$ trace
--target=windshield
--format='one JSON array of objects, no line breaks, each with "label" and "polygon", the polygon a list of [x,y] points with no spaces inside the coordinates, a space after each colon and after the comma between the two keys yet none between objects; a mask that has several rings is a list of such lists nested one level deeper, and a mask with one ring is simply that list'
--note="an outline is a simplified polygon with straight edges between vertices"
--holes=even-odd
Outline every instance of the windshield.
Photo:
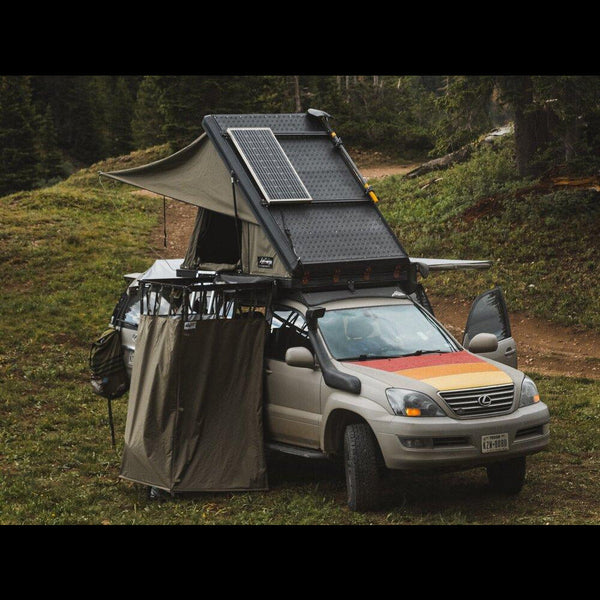
[{"label": "windshield", "polygon": [[430,318],[414,305],[402,304],[387,305],[335,310],[327,310],[323,317],[319,319],[319,327],[332,356],[338,360],[363,360],[375,358],[389,358],[439,352],[451,352],[458,349],[449,336]]}]

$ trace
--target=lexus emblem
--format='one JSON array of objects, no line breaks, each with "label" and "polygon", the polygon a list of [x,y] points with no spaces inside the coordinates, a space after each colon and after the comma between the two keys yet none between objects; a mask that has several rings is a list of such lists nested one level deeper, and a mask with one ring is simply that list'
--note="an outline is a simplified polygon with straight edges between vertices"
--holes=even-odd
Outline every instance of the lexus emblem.
[{"label": "lexus emblem", "polygon": [[484,406],[490,406],[492,402],[491,396],[487,395],[482,395],[477,398],[477,401],[479,405]]}]

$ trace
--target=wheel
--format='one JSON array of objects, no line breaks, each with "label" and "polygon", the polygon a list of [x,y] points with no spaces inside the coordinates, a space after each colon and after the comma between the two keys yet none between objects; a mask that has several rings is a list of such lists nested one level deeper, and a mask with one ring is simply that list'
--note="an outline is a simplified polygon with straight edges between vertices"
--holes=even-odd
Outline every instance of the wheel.
[{"label": "wheel", "polygon": [[344,435],[344,461],[347,491],[348,507],[354,511],[364,511],[376,509],[380,501],[381,475],[381,464],[382,460],[377,442],[369,426],[365,423],[355,423],[347,426]]},{"label": "wheel", "polygon": [[512,495],[518,494],[521,490],[525,481],[526,467],[526,458],[523,456],[496,463],[491,464],[486,467],[488,479],[491,486],[495,491],[505,494]]}]

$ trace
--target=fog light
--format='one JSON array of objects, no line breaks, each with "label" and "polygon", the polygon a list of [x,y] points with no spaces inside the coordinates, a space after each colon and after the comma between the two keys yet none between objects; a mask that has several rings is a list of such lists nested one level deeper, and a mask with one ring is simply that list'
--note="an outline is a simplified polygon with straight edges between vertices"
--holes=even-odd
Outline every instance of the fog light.
[{"label": "fog light", "polygon": [[408,448],[415,449],[433,448],[433,442],[431,438],[402,438],[398,437],[402,445]]}]

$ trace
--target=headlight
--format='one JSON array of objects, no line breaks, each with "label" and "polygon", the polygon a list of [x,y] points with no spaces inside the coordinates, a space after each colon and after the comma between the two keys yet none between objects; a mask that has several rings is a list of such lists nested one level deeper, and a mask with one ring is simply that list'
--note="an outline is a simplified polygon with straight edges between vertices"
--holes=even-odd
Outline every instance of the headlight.
[{"label": "headlight", "polygon": [[399,416],[418,417],[429,417],[446,416],[439,406],[429,397],[423,393],[411,390],[396,388],[391,388],[386,390],[388,401],[395,415]]},{"label": "headlight", "polygon": [[521,389],[520,402],[519,406],[523,407],[531,405],[540,401],[540,397],[539,393],[535,384],[529,377],[525,377],[522,383]]}]

